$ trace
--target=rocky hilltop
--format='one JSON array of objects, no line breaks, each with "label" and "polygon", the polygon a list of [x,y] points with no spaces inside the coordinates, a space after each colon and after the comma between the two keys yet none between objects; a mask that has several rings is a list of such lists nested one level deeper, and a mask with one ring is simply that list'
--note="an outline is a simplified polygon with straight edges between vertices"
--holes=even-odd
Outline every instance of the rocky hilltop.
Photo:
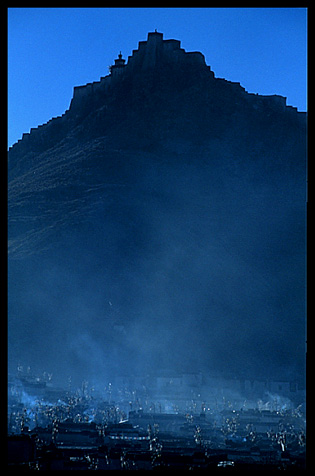
[{"label": "rocky hilltop", "polygon": [[256,374],[284,374],[296,378],[304,374],[305,299],[306,114],[286,105],[286,97],[249,94],[240,84],[216,77],[200,52],[184,52],[178,40],[165,40],[160,32],[152,32],[125,61],[120,53],[108,75],[93,83],[75,88],[69,109],[62,115],[25,134],[9,151],[9,361],[26,360],[35,365],[39,363],[62,373],[66,360],[69,374],[80,369],[90,375],[105,375],[115,372],[160,366],[192,370],[217,369]]},{"label": "rocky hilltop", "polygon": [[13,167],[14,158],[30,151],[38,153],[46,150],[63,140],[80,139],[102,136],[110,141],[115,133],[114,142],[119,134],[124,146],[137,147],[152,147],[170,138],[175,134],[199,144],[201,139],[205,141],[217,137],[220,132],[225,135],[227,130],[239,124],[239,131],[245,120],[247,129],[252,120],[256,123],[263,117],[265,121],[274,120],[280,116],[286,126],[293,122],[298,123],[305,127],[305,113],[298,112],[296,107],[286,106],[286,98],[278,95],[265,96],[249,93],[239,83],[216,78],[200,52],[185,52],[178,40],[163,40],[163,33],[154,32],[148,34],[148,41],[140,41],[138,49],[133,51],[126,64],[121,54],[110,69],[110,74],[95,82],[76,87],[68,110],[61,116],[57,117],[25,134],[10,150]]}]

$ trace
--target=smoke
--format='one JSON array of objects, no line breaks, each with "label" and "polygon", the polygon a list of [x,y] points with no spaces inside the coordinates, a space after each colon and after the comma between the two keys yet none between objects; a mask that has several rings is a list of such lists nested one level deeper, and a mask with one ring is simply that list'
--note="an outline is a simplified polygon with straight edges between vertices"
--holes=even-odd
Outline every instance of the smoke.
[{"label": "smoke", "polygon": [[31,410],[33,410],[36,406],[38,403],[38,399],[36,396],[32,396],[28,394],[25,390],[22,390],[20,398],[21,402],[23,405],[25,407]]},{"label": "smoke", "polygon": [[262,406],[265,407],[269,407],[265,409],[271,409],[280,411],[284,411],[289,410],[294,408],[294,404],[292,402],[289,398],[268,392],[267,391],[268,401]]},{"label": "smoke", "polygon": [[[304,373],[305,294],[304,289],[304,203],[301,183],[289,173],[280,182],[278,171],[264,170],[264,164],[253,164],[226,151],[224,157],[210,149],[199,155],[174,155],[137,152],[121,153],[118,164],[107,157],[96,163],[91,180],[125,185],[102,190],[98,187],[84,189],[84,176],[76,202],[66,202],[67,189],[58,202],[59,209],[51,208],[50,213],[59,217],[60,225],[51,228],[50,250],[37,255],[33,254],[9,263],[9,362],[13,367],[19,361],[28,363],[34,370],[53,372],[55,382],[65,382],[70,375],[78,384],[81,380],[108,382],[115,375],[158,373],[166,369],[176,372],[229,372],[237,375],[297,378]],[[73,208],[71,218],[62,214],[63,201]]]}]

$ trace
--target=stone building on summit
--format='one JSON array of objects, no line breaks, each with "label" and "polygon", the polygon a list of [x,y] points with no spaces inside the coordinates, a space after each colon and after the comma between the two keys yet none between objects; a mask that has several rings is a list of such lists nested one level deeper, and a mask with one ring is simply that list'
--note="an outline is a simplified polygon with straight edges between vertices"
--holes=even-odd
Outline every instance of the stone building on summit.
[{"label": "stone building on summit", "polygon": [[[119,86],[127,86],[128,93],[119,91],[123,101],[132,99],[134,90],[143,89],[143,84],[154,87],[158,84],[159,89],[164,91],[168,89],[174,91],[174,86],[180,90],[184,88],[191,88],[192,93],[203,90],[204,98],[199,98],[205,106],[212,104],[216,97],[223,95],[227,104],[220,104],[227,111],[231,106],[230,102],[241,105],[245,103],[251,109],[290,113],[295,115],[296,119],[304,121],[306,114],[301,112],[297,113],[297,108],[286,105],[286,98],[278,95],[261,95],[249,93],[239,83],[216,77],[210,66],[206,64],[204,55],[200,52],[187,52],[182,48],[180,40],[170,39],[164,40],[162,32],[149,32],[146,41],[139,41],[138,48],[134,49],[126,62],[121,52],[109,68],[110,74],[100,78],[100,80],[80,86],[75,86],[69,108],[64,114],[53,118],[46,123],[30,130],[30,133],[24,133],[22,138],[9,149],[14,149],[16,145],[21,143],[22,139],[27,142],[31,133],[37,147],[39,142],[45,142],[48,130],[61,130],[68,131],[68,119],[74,119],[85,116],[89,110],[98,108],[106,98],[108,94],[112,95]],[[138,100],[139,91],[134,100]],[[212,111],[207,108],[206,114]],[[143,100],[147,99],[145,94]]]},{"label": "stone building on summit", "polygon": [[[46,123],[31,129],[29,133],[25,133],[9,150],[15,149],[16,145],[20,146],[23,139],[24,145],[29,142],[30,134],[36,148],[47,139],[47,134],[58,132],[59,138],[59,131],[66,131],[71,127],[67,120],[83,117],[89,110],[98,108],[108,94],[112,94],[122,82],[122,86],[126,85],[132,96],[132,89],[141,89],[143,82],[151,81],[153,87],[158,83],[160,89],[173,89],[174,85],[180,89],[188,87],[194,89],[203,87],[205,96],[202,102],[206,107],[208,102],[212,103],[216,96],[223,94],[227,103],[232,99],[235,103],[235,97],[240,99],[236,104],[246,103],[251,109],[290,113],[298,120],[304,124],[306,113],[297,111],[297,107],[287,106],[285,97],[277,95],[261,95],[247,92],[239,83],[216,77],[210,66],[206,64],[204,55],[200,52],[187,52],[182,48],[180,40],[170,39],[164,40],[162,32],[149,32],[146,41],[139,41],[138,48],[133,50],[126,63],[121,52],[109,68],[109,75],[102,77],[97,81],[80,86],[75,86],[69,109],[60,116],[54,117]],[[126,100],[126,91],[123,92],[122,99]],[[228,104],[227,112],[231,104]]]},{"label": "stone building on summit", "polygon": [[74,88],[74,93],[70,108],[76,107],[76,101],[86,95],[96,93],[101,90],[106,90],[115,85],[116,81],[131,75],[137,77],[137,75],[163,69],[172,71],[176,70],[184,72],[183,69],[200,69],[213,78],[214,74],[211,70],[209,66],[206,65],[204,55],[199,52],[187,52],[182,48],[179,40],[172,39],[166,40],[163,39],[163,34],[155,31],[148,33],[147,41],[140,41],[137,49],[133,50],[126,63],[122,56],[121,51],[113,66],[109,66],[110,74],[102,78],[98,81]]}]

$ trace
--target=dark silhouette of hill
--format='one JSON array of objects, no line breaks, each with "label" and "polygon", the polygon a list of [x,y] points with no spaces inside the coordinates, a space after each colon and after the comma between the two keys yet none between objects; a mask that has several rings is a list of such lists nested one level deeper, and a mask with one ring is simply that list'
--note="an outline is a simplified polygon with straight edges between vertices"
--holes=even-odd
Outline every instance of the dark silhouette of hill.
[{"label": "dark silhouette of hill", "polygon": [[305,240],[306,184],[306,115],[287,105],[284,97],[250,94],[239,84],[216,78],[200,52],[186,53],[177,40],[164,40],[161,33],[150,33],[126,61],[119,55],[109,75],[94,83],[76,88],[68,111],[25,135],[9,151],[9,363],[13,365],[19,360],[62,375],[102,379],[115,373],[153,371],[162,367],[180,371],[227,371],[240,375],[303,379],[305,351]]}]

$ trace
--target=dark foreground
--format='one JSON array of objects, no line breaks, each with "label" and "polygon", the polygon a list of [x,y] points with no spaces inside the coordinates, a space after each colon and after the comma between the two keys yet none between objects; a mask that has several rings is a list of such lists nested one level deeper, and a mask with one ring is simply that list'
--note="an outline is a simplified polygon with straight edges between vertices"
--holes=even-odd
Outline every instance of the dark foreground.
[{"label": "dark foreground", "polygon": [[[286,397],[267,392],[262,395],[263,399],[258,399],[259,392],[242,395],[228,388],[222,389],[222,383],[208,388],[205,384],[181,386],[171,379],[172,385],[161,384],[154,392],[143,386],[110,384],[101,392],[83,382],[80,390],[59,389],[38,378],[21,374],[10,381],[8,397],[8,466],[12,471],[55,470],[171,470],[179,469],[213,472],[276,471],[282,470],[297,471],[306,470],[306,428],[304,394],[291,384],[288,388],[289,393]],[[268,383],[271,390],[275,387],[275,383]],[[285,392],[284,382],[280,388]]]},{"label": "dark foreground", "polygon": [[232,410],[220,411],[220,422],[205,413],[197,415],[185,414],[145,413],[141,411],[130,411],[128,420],[115,423],[100,424],[76,421],[70,417],[61,422],[56,419],[46,427],[35,426],[32,430],[25,426],[20,434],[11,434],[8,438],[8,456],[9,470],[155,470],[161,469],[210,470],[220,471],[224,469],[232,471],[243,470],[305,470],[305,434],[298,416],[291,413],[252,410],[237,412]]}]

